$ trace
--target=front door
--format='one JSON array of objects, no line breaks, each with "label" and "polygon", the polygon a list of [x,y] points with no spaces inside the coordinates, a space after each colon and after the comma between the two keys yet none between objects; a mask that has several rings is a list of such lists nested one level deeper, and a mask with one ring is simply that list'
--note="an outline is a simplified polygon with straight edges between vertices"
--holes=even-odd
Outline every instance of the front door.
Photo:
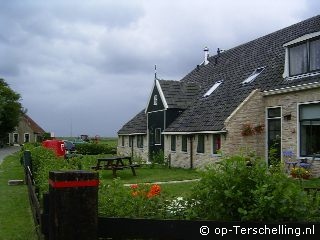
[{"label": "front door", "polygon": [[267,132],[268,154],[268,165],[270,165],[278,163],[281,161],[281,107],[273,107],[267,109]]}]

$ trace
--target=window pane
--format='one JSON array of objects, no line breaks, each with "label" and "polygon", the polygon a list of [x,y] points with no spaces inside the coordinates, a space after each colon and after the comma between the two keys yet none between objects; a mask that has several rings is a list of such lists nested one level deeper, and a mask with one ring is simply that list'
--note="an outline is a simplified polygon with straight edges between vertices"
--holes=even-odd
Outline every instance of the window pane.
[{"label": "window pane", "polygon": [[320,70],[320,39],[310,42],[310,69],[311,71]]},{"label": "window pane", "polygon": [[311,119],[320,119],[320,103],[314,103],[312,104],[308,104],[300,105],[300,120]]},{"label": "window pane", "polygon": [[180,149],[184,152],[187,152],[187,136],[183,135],[182,138],[182,149]]},{"label": "window pane", "polygon": [[289,58],[290,64],[289,62],[290,76],[301,74],[307,72],[307,44],[305,43],[294,47],[291,47],[289,50]]},{"label": "window pane", "polygon": [[275,108],[269,108],[268,111],[268,118],[272,118],[281,117],[281,108],[279,107]]},{"label": "window pane", "polygon": [[159,128],[155,129],[155,144],[161,144],[161,130],[162,129]]},{"label": "window pane", "polygon": [[171,151],[176,151],[176,137],[177,136],[173,135],[171,137]]},{"label": "window pane", "polygon": [[198,139],[197,152],[200,153],[204,153],[204,135],[200,134],[199,136],[198,134]]},{"label": "window pane", "polygon": [[[302,121],[300,127],[300,155],[303,156],[311,156],[316,153],[320,153],[320,138],[318,137],[320,134],[320,128],[319,121]],[[310,123],[309,124],[309,125],[306,124]]]},{"label": "window pane", "polygon": [[212,141],[212,153],[214,154],[218,154],[218,151],[221,147],[221,140],[220,135],[217,134],[213,134],[212,137],[213,138]]}]

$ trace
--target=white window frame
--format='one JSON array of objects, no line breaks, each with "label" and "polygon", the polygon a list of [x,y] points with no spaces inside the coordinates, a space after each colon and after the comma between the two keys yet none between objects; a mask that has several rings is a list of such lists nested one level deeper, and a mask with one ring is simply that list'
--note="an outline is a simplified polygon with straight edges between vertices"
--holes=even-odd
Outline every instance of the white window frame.
[{"label": "white window frame", "polygon": [[203,97],[207,97],[209,96],[222,84],[223,80],[221,80],[216,82],[215,82],[213,86],[203,95]]},{"label": "white window frame", "polygon": [[[14,144],[18,144],[19,142],[19,133],[13,133],[13,141],[12,139],[13,143]],[[15,134],[17,137],[17,142],[15,142]]]},{"label": "white window frame", "polygon": [[289,48],[295,46],[293,45],[298,45],[303,43],[304,42],[310,41],[314,40],[320,36],[320,31],[318,32],[310,33],[293,40],[283,45],[283,46],[285,49],[285,63],[283,77],[284,78],[288,80],[292,80],[310,76],[319,75],[320,73],[320,71],[310,72],[303,74],[296,75],[294,76],[290,76],[289,67],[290,62],[289,61]]},{"label": "white window frame", "polygon": [[221,148],[221,144],[222,146],[221,141],[221,134],[211,134],[211,152],[212,156],[220,156],[222,155],[218,153],[214,153],[213,150],[214,139],[214,135],[220,136],[220,147],[219,151]]},{"label": "white window frame", "polygon": [[249,77],[245,79],[242,83],[244,85],[249,84],[255,80],[265,69],[265,66],[261,67],[259,67],[254,70]]},{"label": "white window frame", "polygon": [[[282,150],[282,143],[283,137],[282,139],[283,131],[283,123],[282,114],[283,110],[281,105],[277,105],[279,106],[274,106],[266,107],[265,110],[265,127],[266,131],[265,136],[265,160],[268,165],[269,150],[268,149],[268,119],[280,119],[281,123],[281,132],[280,141],[281,139],[280,148],[281,152]],[[279,108],[280,106],[280,117],[273,118],[269,118],[268,115],[268,109],[275,108]],[[281,162],[283,161],[283,157],[281,153]]]},{"label": "white window frame", "polygon": [[[155,131],[155,136],[154,141],[155,139],[155,145],[161,145],[161,142],[162,142],[161,139],[161,128],[156,128]],[[159,131],[159,139],[160,141],[158,142],[156,142],[157,138],[156,140],[157,135],[157,131]]]},{"label": "white window frame", "polygon": [[[29,143],[31,139],[29,138],[31,137],[30,133],[24,133],[24,143],[25,143]],[[28,139],[29,141],[28,142],[26,141],[26,137],[28,134]]]},{"label": "white window frame", "polygon": [[153,101],[154,99],[153,104],[155,106],[157,106],[158,102],[158,97],[156,93],[154,96],[154,97]]}]

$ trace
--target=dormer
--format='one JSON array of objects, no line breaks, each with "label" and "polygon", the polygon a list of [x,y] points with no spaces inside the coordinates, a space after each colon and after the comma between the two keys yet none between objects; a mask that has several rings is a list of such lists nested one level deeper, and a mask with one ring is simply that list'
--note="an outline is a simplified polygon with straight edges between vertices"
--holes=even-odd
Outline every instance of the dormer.
[{"label": "dormer", "polygon": [[287,80],[306,77],[320,74],[320,32],[315,32],[313,33],[307,34],[291,41],[283,45],[285,49],[285,65],[283,77],[289,79]]}]

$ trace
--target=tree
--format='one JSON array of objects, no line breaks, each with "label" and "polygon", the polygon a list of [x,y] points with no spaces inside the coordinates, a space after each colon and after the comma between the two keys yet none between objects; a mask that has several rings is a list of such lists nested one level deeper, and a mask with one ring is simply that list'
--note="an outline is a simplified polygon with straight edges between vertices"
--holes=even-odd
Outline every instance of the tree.
[{"label": "tree", "polygon": [[20,98],[20,94],[17,93],[13,91],[5,81],[5,80],[0,78],[0,144],[4,138],[8,136],[8,133],[12,132],[18,125],[22,111],[22,104],[19,102]]}]

